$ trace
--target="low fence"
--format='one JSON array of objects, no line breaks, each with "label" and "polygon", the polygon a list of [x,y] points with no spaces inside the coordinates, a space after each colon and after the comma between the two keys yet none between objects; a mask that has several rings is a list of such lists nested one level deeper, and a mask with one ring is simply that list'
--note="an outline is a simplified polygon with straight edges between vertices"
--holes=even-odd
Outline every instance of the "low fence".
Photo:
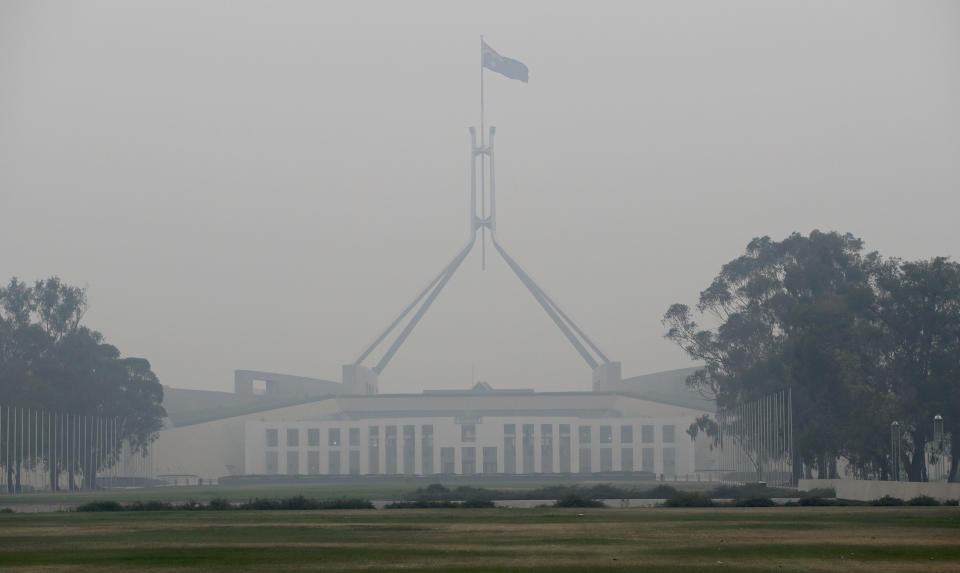
[{"label": "low fence", "polygon": [[117,417],[95,416],[0,404],[0,494],[13,494],[70,489],[86,489],[110,487],[129,487],[146,484],[152,477],[152,458],[149,445],[138,446],[123,437],[128,434],[126,420]]}]

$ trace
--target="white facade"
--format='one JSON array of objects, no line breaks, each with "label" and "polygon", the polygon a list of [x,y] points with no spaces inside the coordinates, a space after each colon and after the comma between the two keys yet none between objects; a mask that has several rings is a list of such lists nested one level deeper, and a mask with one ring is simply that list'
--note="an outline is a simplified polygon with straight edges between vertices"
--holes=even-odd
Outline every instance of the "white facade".
[{"label": "white facade", "polygon": [[692,475],[696,472],[694,443],[685,431],[694,420],[693,416],[667,417],[609,417],[585,419],[577,416],[521,416],[499,415],[465,416],[417,416],[379,417],[353,420],[317,418],[292,421],[245,421],[245,474],[332,475],[378,475],[588,473],[619,471],[645,471],[666,476]]}]

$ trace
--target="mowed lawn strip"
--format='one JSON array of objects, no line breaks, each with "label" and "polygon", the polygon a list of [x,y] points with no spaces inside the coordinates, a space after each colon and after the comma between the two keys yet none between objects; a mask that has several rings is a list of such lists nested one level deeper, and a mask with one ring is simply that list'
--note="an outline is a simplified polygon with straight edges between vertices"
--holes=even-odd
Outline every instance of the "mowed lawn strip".
[{"label": "mowed lawn strip", "polygon": [[730,570],[779,571],[960,571],[960,511],[956,508],[821,508],[601,509],[496,509],[168,512],[0,514],[0,568],[35,570],[62,567],[77,570],[231,571],[264,569],[301,570],[320,568],[331,571],[412,569],[482,571],[592,571],[642,567],[646,571],[717,571],[719,566]]}]

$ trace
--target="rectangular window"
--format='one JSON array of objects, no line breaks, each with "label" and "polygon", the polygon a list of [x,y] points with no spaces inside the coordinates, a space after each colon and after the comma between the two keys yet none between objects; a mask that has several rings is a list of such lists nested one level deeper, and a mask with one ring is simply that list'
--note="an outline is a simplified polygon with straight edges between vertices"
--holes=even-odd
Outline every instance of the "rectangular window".
[{"label": "rectangular window", "polygon": [[296,428],[290,428],[286,430],[286,441],[288,447],[299,447],[299,430]]},{"label": "rectangular window", "polygon": [[360,475],[360,450],[349,450],[349,473],[352,475]]},{"label": "rectangular window", "polygon": [[330,428],[328,431],[328,445],[332,447],[339,447],[341,438],[340,429],[338,428]]},{"label": "rectangular window", "polygon": [[571,438],[568,432],[565,436],[561,431],[561,435],[559,439],[559,464],[558,471],[562,473],[571,473]]},{"label": "rectangular window", "polygon": [[642,425],[641,430],[641,439],[642,443],[654,443],[655,439],[654,434],[654,425]]},{"label": "rectangular window", "polygon": [[609,444],[613,442],[613,435],[612,426],[606,425],[600,425],[600,443],[605,444]]},{"label": "rectangular window", "polygon": [[433,425],[422,425],[421,430],[421,472],[423,475],[434,474],[434,458],[435,454],[434,447],[434,438]]},{"label": "rectangular window", "polygon": [[360,428],[349,428],[349,446],[354,447],[358,447],[361,445]]},{"label": "rectangular window", "polygon": [[288,450],[287,453],[287,475],[297,475],[299,472],[299,452],[296,450]]},{"label": "rectangular window", "polygon": [[328,453],[328,474],[333,475],[337,475],[341,473],[341,454],[340,450],[329,450]]},{"label": "rectangular window", "polygon": [[455,474],[455,451],[453,447],[442,447],[440,452],[441,460],[441,472],[445,474]]},{"label": "rectangular window", "polygon": [[553,473],[553,424],[541,424],[541,473]]},{"label": "rectangular window", "polygon": [[632,448],[621,448],[621,471],[630,472],[634,471],[634,453]]},{"label": "rectangular window", "polygon": [[620,429],[620,440],[622,444],[633,444],[633,425],[622,425]]},{"label": "rectangular window", "polygon": [[612,448],[600,448],[600,472],[608,472],[613,470],[613,463]]},{"label": "rectangular window", "polygon": [[461,424],[461,441],[465,443],[471,443],[476,441],[476,431],[475,424]]},{"label": "rectangular window", "polygon": [[391,475],[397,474],[397,426],[393,425],[389,425],[385,427],[385,468],[386,474]]},{"label": "rectangular window", "polygon": [[493,474],[497,473],[497,447],[483,447],[482,451],[483,459],[482,461],[483,465],[483,474]]},{"label": "rectangular window", "polygon": [[276,475],[278,472],[278,451],[267,451],[265,463],[266,467],[266,473],[270,475]]},{"label": "rectangular window", "polygon": [[320,445],[320,430],[317,428],[308,429],[308,446],[317,447]]},{"label": "rectangular window", "polygon": [[267,447],[278,447],[278,429],[266,429],[266,433],[265,438]]},{"label": "rectangular window", "polygon": [[368,426],[368,441],[369,445],[368,454],[368,473],[372,474],[376,474],[380,473],[380,466],[379,462],[380,456],[379,426]]},{"label": "rectangular window", "polygon": [[579,444],[590,444],[592,439],[590,426],[579,426]]},{"label": "rectangular window", "polygon": [[654,459],[654,448],[650,447],[646,447],[642,449],[642,465],[641,470],[647,472],[655,472]]},{"label": "rectangular window", "polygon": [[516,434],[516,425],[514,424],[504,424],[504,435],[507,436],[515,436]]},{"label": "rectangular window", "polygon": [[664,425],[662,428],[662,441],[665,443],[673,443],[675,440],[675,425]]},{"label": "rectangular window", "polygon": [[320,453],[317,451],[308,451],[308,474],[312,475],[316,475],[320,473]]},{"label": "rectangular window", "polygon": [[517,474],[517,457],[516,438],[514,434],[504,436],[504,473],[509,474]]},{"label": "rectangular window", "polygon": [[584,448],[580,448],[579,453],[579,473],[592,473],[592,468],[591,449],[588,447]]},{"label": "rectangular window", "polygon": [[477,474],[476,455],[476,447],[461,447],[462,459],[462,473],[465,475]]},{"label": "rectangular window", "polygon": [[522,473],[529,474],[534,472],[535,447],[534,436],[534,424],[522,424]]},{"label": "rectangular window", "polygon": [[415,463],[415,425],[403,425],[403,449],[402,453],[403,463],[403,474],[416,474]]},{"label": "rectangular window", "polygon": [[663,453],[663,474],[672,476],[676,474],[676,455],[675,448],[671,447],[663,448],[662,455]]}]

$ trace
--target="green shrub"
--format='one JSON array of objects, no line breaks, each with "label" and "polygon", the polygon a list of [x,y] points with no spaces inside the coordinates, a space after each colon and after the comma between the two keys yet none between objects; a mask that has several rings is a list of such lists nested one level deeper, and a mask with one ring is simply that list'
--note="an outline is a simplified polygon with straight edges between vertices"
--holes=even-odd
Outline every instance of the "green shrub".
[{"label": "green shrub", "polygon": [[888,495],[882,497],[871,501],[870,504],[874,506],[904,506],[904,500]]},{"label": "green shrub", "polygon": [[115,501],[94,501],[78,506],[75,510],[79,512],[100,512],[121,511],[125,510],[122,505]]},{"label": "green shrub", "polygon": [[715,504],[711,498],[701,493],[693,492],[679,492],[666,500],[665,507],[713,507]]},{"label": "green shrub", "polygon": [[934,498],[926,495],[921,495],[910,499],[907,501],[907,505],[914,506],[939,506],[940,502]]},{"label": "green shrub", "polygon": [[772,507],[777,505],[770,497],[750,497],[748,498],[739,498],[734,501],[734,505],[737,507]]},{"label": "green shrub", "polygon": [[579,493],[572,492],[560,498],[554,503],[554,507],[576,507],[580,508],[589,507],[605,507],[602,502]]},{"label": "green shrub", "polygon": [[161,511],[174,509],[170,503],[152,500],[144,502],[136,501],[125,507],[126,510],[133,511]]},{"label": "green shrub", "polygon": [[227,499],[223,498],[214,498],[209,501],[207,505],[207,509],[217,511],[229,510],[234,509],[232,505]]},{"label": "green shrub", "polygon": [[960,500],[956,499],[948,499],[943,502],[944,507],[945,506],[956,506],[960,505]]},{"label": "green shrub", "polygon": [[6,507],[1,509],[0,508],[0,513],[8,514],[12,513],[16,513],[15,512],[12,508],[8,507]]}]

